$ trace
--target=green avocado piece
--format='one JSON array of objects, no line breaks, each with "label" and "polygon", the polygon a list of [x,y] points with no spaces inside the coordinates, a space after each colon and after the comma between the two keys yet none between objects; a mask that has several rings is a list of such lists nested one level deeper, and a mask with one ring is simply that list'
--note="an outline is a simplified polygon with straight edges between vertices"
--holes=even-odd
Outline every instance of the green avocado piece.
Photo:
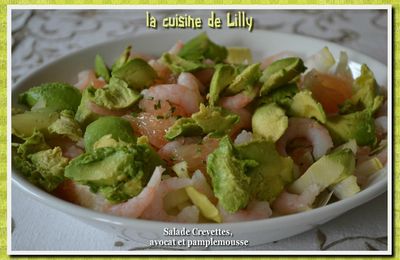
[{"label": "green avocado piece", "polygon": [[252,62],[252,54],[250,49],[249,48],[237,47],[227,47],[228,55],[226,59],[226,62],[232,64],[251,64]]},{"label": "green avocado piece", "polygon": [[209,103],[212,106],[216,105],[219,98],[219,96],[228,85],[231,84],[236,75],[236,71],[235,68],[230,65],[224,64],[219,64],[215,66],[215,71],[211,80],[209,93],[208,97]]},{"label": "green avocado piece", "polygon": [[235,114],[223,108],[214,106],[205,106],[204,104],[200,104],[200,111],[196,113],[192,114],[191,118],[182,118],[177,120],[174,125],[169,128],[165,136],[166,140],[172,140],[179,136],[194,136],[206,134],[209,134],[214,137],[219,137],[229,133],[233,125],[237,123],[240,118]]},{"label": "green avocado piece", "polygon": [[95,70],[96,74],[98,77],[102,77],[106,82],[109,82],[110,78],[110,72],[101,55],[96,55],[95,60]]},{"label": "green avocado piece", "polygon": [[122,53],[117,59],[112,66],[112,72],[118,69],[123,66],[123,65],[129,61],[130,56],[132,48],[132,46],[127,46]]},{"label": "green avocado piece", "polygon": [[309,186],[314,184],[318,186],[320,192],[330,186],[340,182],[349,176],[353,174],[355,166],[355,157],[353,153],[350,149],[344,149],[324,156],[319,159],[308,168],[306,172],[289,187],[289,191],[298,194],[300,194],[306,190]]},{"label": "green avocado piece", "polygon": [[98,89],[94,92],[94,96],[90,97],[91,101],[102,107],[104,107],[111,110],[128,108],[137,102],[142,96],[136,91],[132,89],[128,88],[128,84],[124,81],[117,78],[111,78],[109,84],[102,88]]},{"label": "green avocado piece", "polygon": [[284,110],[274,103],[271,103],[266,105],[259,107],[254,113],[252,117],[252,125],[253,133],[266,139],[274,142],[278,140],[284,133],[288,126],[288,118],[285,114]]},{"label": "green avocado piece", "polygon": [[93,150],[93,145],[102,137],[106,135],[111,134],[113,139],[117,140],[121,140],[125,142],[132,143],[136,142],[136,138],[133,134],[132,127],[128,121],[119,117],[109,116],[101,117],[87,126],[84,136],[85,149],[89,152]]},{"label": "green avocado piece", "polygon": [[175,55],[168,53],[164,53],[161,58],[161,62],[165,65],[173,72],[177,74],[184,72],[188,72],[197,70],[202,68],[206,68],[207,66],[199,61],[195,61],[187,60],[176,55]]},{"label": "green avocado piece", "polygon": [[64,169],[68,163],[68,159],[62,156],[62,151],[60,147],[56,147],[51,149],[42,150],[32,154],[30,154],[25,157],[17,153],[12,155],[13,164],[16,169],[20,172],[32,183],[39,186],[47,191],[51,191],[58,187],[59,184],[64,181]]},{"label": "green avocado piece", "polygon": [[263,84],[260,91],[261,96],[268,94],[271,90],[282,86],[288,83],[294,79],[306,70],[303,62],[300,58],[296,57],[288,57],[290,58],[285,58],[274,62],[264,70],[260,80]]},{"label": "green avocado piece", "polygon": [[200,111],[192,115],[192,119],[200,126],[204,133],[208,134],[211,133],[211,135],[217,137],[222,136],[229,133],[233,125],[239,122],[239,116],[221,107],[217,107],[205,106],[204,104],[200,104]]},{"label": "green avocado piece", "polygon": [[260,105],[265,104],[275,103],[280,106],[286,109],[289,109],[291,104],[292,104],[292,99],[299,91],[299,89],[295,83],[290,83],[278,88],[271,91],[266,95],[260,97],[257,103]]},{"label": "green avocado piece", "polygon": [[255,63],[257,64],[252,64],[246,67],[240,74],[236,76],[231,84],[225,89],[224,94],[231,95],[237,94],[238,93],[242,91],[250,91],[255,88],[255,86],[257,83],[261,75],[260,67],[260,63]]},{"label": "green avocado piece", "polygon": [[365,110],[344,115],[339,115],[328,118],[325,125],[329,132],[335,144],[338,145],[346,142],[354,138],[359,146],[369,145],[373,145],[376,143],[375,128],[374,119],[372,115],[372,112],[367,109]]},{"label": "green avocado piece", "polygon": [[74,118],[74,114],[72,111],[68,110],[64,110],[59,113],[59,118],[51,124],[48,128],[49,133],[68,137],[71,140],[76,142],[80,140],[81,139],[83,134],[79,124]]},{"label": "green avocado piece", "polygon": [[172,140],[178,137],[179,136],[193,136],[202,135],[203,133],[202,129],[196,122],[196,121],[191,118],[179,118],[174,124],[174,125],[170,127],[164,137],[168,140]]},{"label": "green avocado piece", "polygon": [[207,159],[207,173],[211,178],[214,194],[218,198],[219,202],[226,211],[233,213],[247,206],[249,201],[251,192],[250,189],[250,177],[245,174],[246,168],[250,166],[256,166],[256,161],[242,160],[237,157],[237,152],[232,145],[228,137],[226,136],[220,140],[219,147],[210,154]]},{"label": "green avocado piece", "polygon": [[367,108],[371,110],[373,113],[378,110],[382,103],[383,103],[384,97],[378,94],[378,85],[374,77],[373,73],[364,63],[361,67],[361,75],[353,82],[353,87],[356,91],[351,98],[340,105],[340,114],[347,114],[349,113],[363,110]]},{"label": "green avocado piece", "polygon": [[299,92],[293,97],[293,101],[290,107],[290,114],[296,117],[312,118],[316,118],[319,122],[324,123],[326,122],[326,115],[321,104],[315,100],[312,96],[312,92],[308,90],[304,90]]},{"label": "green avocado piece", "polygon": [[118,141],[112,138],[112,134],[108,134],[103,136],[93,144],[93,149],[98,149],[104,147],[112,147],[125,146],[129,144],[129,143],[119,140]]},{"label": "green avocado piece", "polygon": [[253,197],[258,200],[271,202],[282,192],[286,185],[290,184],[294,180],[293,171],[293,160],[289,157],[281,157],[276,150],[274,143],[266,140],[256,140],[251,142],[236,146],[235,147],[242,158],[250,160],[254,160],[259,164],[255,167],[250,169],[247,175],[251,177],[250,188]]},{"label": "green avocado piece", "polygon": [[184,59],[188,60],[197,61],[205,59],[210,59],[216,62],[221,62],[225,60],[227,56],[227,49],[223,46],[218,45],[210,40],[205,32],[204,32],[186,42],[181,50],[179,51],[178,56]]},{"label": "green avocado piece", "polygon": [[80,105],[79,105],[75,115],[75,120],[84,128],[89,124],[99,118],[99,115],[93,112],[89,109],[89,105],[91,101],[91,100],[94,96],[96,91],[96,89],[92,87],[87,87],[89,88],[84,89]]},{"label": "green avocado piece", "polygon": [[154,81],[157,76],[157,74],[151,66],[144,60],[139,58],[134,59],[130,60],[118,68],[112,71],[112,77],[118,78],[124,81],[132,88],[139,91],[151,85]]},{"label": "green avocado piece", "polygon": [[17,153],[23,157],[24,158],[25,158],[30,154],[32,154],[40,151],[49,149],[50,147],[46,142],[43,134],[37,130],[35,129],[32,135],[29,137],[25,139],[24,143],[20,144],[18,144]]},{"label": "green avocado piece", "polygon": [[68,84],[62,83],[47,83],[34,87],[33,87],[19,95],[19,103],[27,105],[33,110],[45,108],[56,111],[67,110],[71,110],[75,112],[77,109],[81,100],[81,95],[80,91],[76,88]]},{"label": "green avocado piece", "polygon": [[39,109],[41,110],[27,111],[21,114],[17,114],[12,116],[12,134],[18,137],[22,138],[26,138],[30,136],[34,133],[35,129],[42,132],[46,135],[48,135],[48,127],[59,118],[59,113],[52,110],[44,109]]},{"label": "green avocado piece", "polygon": [[138,145],[130,144],[125,146],[99,148],[81,155],[72,160],[65,170],[65,176],[79,183],[90,186],[92,192],[103,194],[106,199],[113,203],[119,203],[127,200],[139,194],[150,178],[156,166],[165,165],[157,154],[147,145]]}]

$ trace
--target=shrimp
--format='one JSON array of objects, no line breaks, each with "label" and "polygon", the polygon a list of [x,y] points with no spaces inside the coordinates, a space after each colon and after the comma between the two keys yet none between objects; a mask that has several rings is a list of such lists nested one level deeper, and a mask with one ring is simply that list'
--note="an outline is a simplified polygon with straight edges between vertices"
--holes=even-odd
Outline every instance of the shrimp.
[{"label": "shrimp", "polygon": [[193,174],[191,180],[192,178],[193,185],[195,189],[205,195],[213,204],[217,204],[217,199],[214,194],[212,189],[207,181],[206,177],[204,175],[200,170],[196,170]]},{"label": "shrimp", "polygon": [[202,171],[202,172],[206,172],[206,164],[207,156],[217,148],[219,144],[218,139],[205,137],[202,141],[198,138],[179,138],[176,140],[168,143],[158,151],[161,158],[171,163],[183,161],[186,161],[188,165],[188,170],[192,172],[198,169]]},{"label": "shrimp", "polygon": [[181,72],[177,80],[177,83],[181,85],[185,86],[194,91],[199,91],[202,93],[204,93],[206,91],[205,87],[193,74],[186,72]]},{"label": "shrimp", "polygon": [[147,185],[137,196],[130,199],[127,202],[116,205],[109,206],[104,209],[105,212],[116,215],[134,218],[141,216],[144,211],[149,207],[155,198],[156,192],[161,182],[161,176],[165,169],[160,166],[155,168],[152,176]]},{"label": "shrimp", "polygon": [[178,40],[171,48],[168,52],[168,53],[173,55],[177,55],[182,48],[183,48],[184,44],[181,40]]},{"label": "shrimp", "polygon": [[193,72],[193,74],[203,85],[208,86],[210,83],[213,76],[215,70],[212,68],[207,68],[203,69]]},{"label": "shrimp", "polygon": [[221,214],[224,223],[225,222],[237,222],[254,220],[263,219],[269,218],[272,214],[272,211],[268,202],[264,201],[254,201],[250,202],[246,209],[243,209],[238,211],[234,213],[230,213],[225,211],[220,204],[218,204],[218,208]]},{"label": "shrimp", "polygon": [[78,184],[70,180],[65,182],[56,189],[55,194],[63,199],[93,210],[114,215],[133,218],[137,218],[142,215],[143,212],[153,201],[161,181],[161,175],[165,169],[160,166],[156,167],[146,187],[136,196],[123,203],[116,204],[112,204],[107,201],[101,196],[91,192],[89,187],[84,185]]},{"label": "shrimp", "polygon": [[123,117],[130,121],[131,125],[135,132],[139,133],[140,135],[144,135],[148,137],[150,143],[155,147],[159,149],[169,142],[164,137],[167,131],[174,123],[176,119],[172,117],[166,118],[159,118],[152,114],[145,112],[141,112],[134,118],[130,116],[125,116]]},{"label": "shrimp", "polygon": [[102,88],[107,83],[102,79],[98,79],[96,76],[94,71],[92,70],[87,70],[80,72],[78,75],[78,81],[75,85],[75,87],[80,88],[78,89],[82,90],[86,88],[91,85],[95,88]]},{"label": "shrimp", "polygon": [[[221,98],[219,104],[223,107],[238,115],[240,119],[238,123],[234,125],[231,131],[231,136],[235,136],[243,129],[247,129],[251,128],[251,119],[252,115],[246,107],[255,97],[255,95],[251,95],[241,92],[233,96]],[[258,91],[253,92],[257,93]]]},{"label": "shrimp", "polygon": [[157,85],[149,88],[147,91],[143,92],[144,98],[158,100],[163,100],[168,101],[173,104],[182,107],[185,111],[187,117],[194,113],[199,111],[199,106],[203,99],[198,89],[195,89],[181,85],[177,84],[163,84],[161,85]]},{"label": "shrimp", "polygon": [[[168,117],[175,116],[184,116],[187,114],[185,110],[180,106],[178,105],[172,104],[167,100],[158,100],[145,98],[140,100],[139,104],[139,108],[146,112],[150,113],[156,116]],[[146,91],[142,91],[142,94],[144,94],[144,96],[147,96]]]},{"label": "shrimp", "polygon": [[61,148],[63,156],[70,159],[74,158],[78,156],[84,152],[84,146],[82,146],[83,140],[82,142],[83,138],[77,142],[75,142],[66,137],[51,137],[46,140],[48,144],[52,147],[54,147],[58,146]]},{"label": "shrimp", "polygon": [[287,156],[286,147],[289,142],[295,139],[300,138],[305,138],[310,141],[313,147],[313,151],[312,153],[314,158],[317,159],[321,157],[326,154],[329,149],[333,147],[333,143],[328,131],[321,125],[315,121],[311,119],[301,118],[290,118],[289,121],[288,127],[285,132],[276,143],[276,147],[279,153],[284,156]]},{"label": "shrimp", "polygon": [[299,195],[290,193],[286,191],[284,191],[273,201],[272,205],[272,209],[276,212],[282,214],[290,214],[299,212],[304,211],[309,209],[315,200],[320,191],[318,185],[312,184],[305,190]]},{"label": "shrimp", "polygon": [[180,213],[176,216],[176,222],[187,223],[198,223],[199,221],[200,212],[197,206],[193,205],[192,206],[188,206],[182,209]]},{"label": "shrimp", "polygon": [[158,76],[159,80],[157,81],[160,83],[167,83],[172,84],[176,83],[176,79],[173,74],[171,70],[165,65],[159,61],[157,60],[151,59],[153,60],[149,60],[148,63],[156,72]]},{"label": "shrimp", "polygon": [[184,178],[172,177],[173,178],[163,179],[158,187],[155,195],[149,206],[143,211],[141,218],[152,220],[169,221],[177,221],[177,216],[172,216],[167,213],[164,208],[164,198],[169,192],[173,191],[192,185],[192,180],[188,178]]}]

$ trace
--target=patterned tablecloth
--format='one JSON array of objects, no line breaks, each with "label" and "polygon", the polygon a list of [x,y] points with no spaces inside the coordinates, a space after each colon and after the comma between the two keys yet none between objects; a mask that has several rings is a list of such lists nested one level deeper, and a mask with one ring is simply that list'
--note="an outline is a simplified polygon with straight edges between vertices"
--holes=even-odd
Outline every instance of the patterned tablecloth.
[{"label": "patterned tablecloth", "polygon": [[[144,11],[73,10],[63,11],[35,10],[19,10],[12,13],[12,79],[14,83],[23,76],[29,73],[39,65],[72,51],[96,43],[145,31]],[[319,38],[337,43],[371,56],[385,64],[387,63],[387,20],[386,11],[358,10],[295,10],[275,10],[261,11],[248,11],[255,19],[255,29],[292,33]],[[12,186],[12,250],[130,250],[141,249],[145,246],[98,230],[62,213],[41,204],[33,200],[15,186]],[[315,229],[293,237],[259,246],[246,248],[250,250],[387,250],[387,193]],[[177,10],[160,10],[156,12],[158,17],[175,14]],[[193,11],[194,16],[207,16],[210,12]]]}]

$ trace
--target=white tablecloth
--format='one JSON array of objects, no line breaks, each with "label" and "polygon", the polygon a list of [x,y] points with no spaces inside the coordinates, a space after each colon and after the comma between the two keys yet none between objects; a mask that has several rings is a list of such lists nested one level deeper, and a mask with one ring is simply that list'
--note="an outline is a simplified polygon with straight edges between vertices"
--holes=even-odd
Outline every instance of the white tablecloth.
[{"label": "white tablecloth", "polygon": [[[144,31],[144,11],[119,11],[118,14],[112,11],[37,11],[13,11],[12,77],[14,82],[40,64],[81,47],[113,38]],[[144,246],[98,230],[71,217],[41,204],[27,196],[24,192],[12,186],[12,250],[131,250]],[[280,11],[259,11],[247,12],[256,18],[255,29],[265,29],[300,34],[312,37],[316,37],[335,42],[369,55],[386,64],[387,60],[387,32],[386,15],[384,11],[320,11],[316,10]],[[326,241],[322,249],[335,250],[387,250],[387,193],[317,228],[299,235],[264,245],[246,248],[250,250],[321,250],[321,242],[325,235]],[[158,12],[159,16],[177,13],[174,11],[163,10]],[[198,10],[196,14],[205,15]]]}]

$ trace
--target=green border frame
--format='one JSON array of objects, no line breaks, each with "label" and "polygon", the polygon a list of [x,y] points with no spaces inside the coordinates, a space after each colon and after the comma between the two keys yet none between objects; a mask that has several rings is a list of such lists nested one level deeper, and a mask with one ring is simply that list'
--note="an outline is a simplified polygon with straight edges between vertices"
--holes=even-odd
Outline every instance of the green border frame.
[{"label": "green border frame", "polygon": [[[318,5],[392,5],[392,16],[393,22],[392,35],[393,51],[392,49],[393,73],[393,119],[393,167],[393,190],[394,194],[393,198],[394,202],[398,202],[400,198],[400,192],[395,191],[396,183],[400,182],[398,170],[394,159],[400,155],[400,150],[398,146],[400,143],[400,128],[396,126],[400,125],[400,116],[396,116],[400,113],[400,106],[394,106],[400,102],[400,96],[396,88],[400,83],[400,19],[398,19],[400,10],[400,1],[396,0],[327,0],[323,1],[309,0],[207,0],[201,1],[197,0],[119,0],[35,0],[30,1],[24,0],[14,0],[8,1],[0,0],[0,250],[0,259],[10,259],[11,257],[7,255],[7,224],[12,224],[7,222],[7,5],[77,5],[81,4],[90,5],[115,5],[119,4],[132,5],[158,5],[162,4],[179,5],[185,4],[196,5],[221,5],[225,4],[244,5]],[[400,256],[400,245],[395,243],[400,239],[399,233],[400,229],[400,203],[394,203],[393,220],[393,258]],[[36,256],[35,259],[71,259],[67,256],[61,257],[49,256],[45,257]],[[135,257],[135,259],[174,259],[177,257]],[[126,259],[131,258],[126,256],[121,256],[117,257],[97,257],[94,259]],[[380,256],[368,259],[388,259],[388,257]],[[190,259],[202,259],[205,257],[187,257]],[[334,259],[346,259],[347,257],[336,256]],[[87,259],[90,257],[74,257],[74,259]],[[274,259],[286,259],[289,257],[274,257]],[[232,257],[218,257],[218,259],[229,259]],[[269,257],[255,256],[254,257],[267,259]],[[18,257],[18,259],[26,259],[29,257]],[[298,259],[309,259],[309,257],[302,257]],[[244,257],[243,259],[250,259],[250,257]],[[364,259],[361,255],[358,259]],[[325,257],[317,257],[316,259],[320,259]]]}]

